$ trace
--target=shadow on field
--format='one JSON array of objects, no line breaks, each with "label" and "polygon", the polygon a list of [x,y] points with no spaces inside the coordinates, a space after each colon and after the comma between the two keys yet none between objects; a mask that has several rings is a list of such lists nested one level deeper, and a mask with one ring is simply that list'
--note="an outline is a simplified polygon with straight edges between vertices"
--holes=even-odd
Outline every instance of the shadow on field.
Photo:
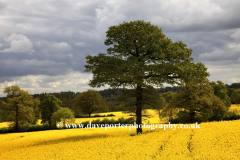
[{"label": "shadow on field", "polygon": [[102,138],[112,137],[114,135],[109,136],[109,134],[108,134],[98,133],[100,134],[86,135],[70,136],[62,138],[55,139],[51,140],[49,140],[38,142],[30,146],[37,146],[46,145],[50,145],[62,143],[69,142],[75,142],[89,140],[93,139]]}]

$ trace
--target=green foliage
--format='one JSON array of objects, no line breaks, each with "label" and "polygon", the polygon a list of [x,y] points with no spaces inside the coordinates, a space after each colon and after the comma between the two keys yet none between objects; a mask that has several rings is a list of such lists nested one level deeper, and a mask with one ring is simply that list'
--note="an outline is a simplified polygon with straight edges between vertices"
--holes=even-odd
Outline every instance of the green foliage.
[{"label": "green foliage", "polygon": [[231,96],[232,102],[236,104],[240,104],[240,89],[235,89],[237,90],[234,90]]},{"label": "green foliage", "polygon": [[40,123],[48,123],[51,127],[52,125],[51,121],[52,115],[53,113],[60,109],[60,105],[63,103],[53,95],[46,94],[43,99],[40,103],[40,105],[42,116],[42,122]]},{"label": "green foliage", "polygon": [[168,121],[172,124],[175,124],[180,123],[179,118],[177,117],[176,118],[172,118]]},{"label": "green foliage", "polygon": [[92,117],[106,117],[106,115],[99,115],[97,114]]},{"label": "green foliage", "polygon": [[210,82],[210,84],[213,88],[214,90],[214,94],[223,101],[226,107],[230,107],[231,105],[231,100],[229,96],[227,94],[228,90],[227,92],[227,88],[226,86],[223,82],[219,81],[216,82],[218,83],[214,82]]},{"label": "green foliage", "polygon": [[223,119],[224,116],[227,111],[227,107],[225,105],[218,97],[214,95],[214,91],[210,84],[209,86],[208,80],[206,80],[201,83],[196,85],[190,84],[192,85],[187,85],[184,90],[176,94],[173,98],[170,105],[174,107],[179,109],[178,117],[180,122],[183,123],[187,123],[204,122],[208,121],[209,117],[211,119]]},{"label": "green foliage", "polygon": [[1,128],[0,129],[0,134],[9,133],[13,133],[15,131],[11,128],[5,127]]},{"label": "green foliage", "polygon": [[0,122],[7,122],[8,120],[8,118],[7,111],[3,110],[0,110]]},{"label": "green foliage", "polygon": [[160,96],[163,97],[166,101],[166,103],[170,103],[173,98],[175,93],[174,93],[170,91],[164,93]]},{"label": "green foliage", "polygon": [[5,94],[7,94],[7,98],[6,102],[1,102],[1,108],[7,116],[7,120],[10,121],[12,121],[13,122],[8,124],[10,124],[9,127],[14,127],[15,131],[19,131],[20,127],[27,123],[34,124],[38,119],[39,118],[38,113],[38,108],[39,100],[37,99],[33,99],[31,95],[26,91],[22,90],[17,86],[13,86],[9,87],[6,87],[4,91]]},{"label": "green foliage", "polygon": [[[143,88],[142,96],[143,95],[142,101],[143,109],[155,109],[159,108],[160,104],[159,95],[157,94],[157,90],[151,86],[147,86]],[[136,113],[136,108],[137,98],[136,100],[137,93],[135,89],[130,89],[132,90],[127,90],[122,92],[119,97],[116,97],[115,100],[117,102],[124,102],[123,105],[125,111],[129,111],[131,113]]]},{"label": "green foliage", "polygon": [[74,123],[75,119],[74,120],[74,115],[71,109],[67,108],[63,108],[61,107],[60,109],[53,113],[51,118],[52,122],[52,125],[56,125],[56,123],[60,122],[64,123],[63,124],[64,127],[67,122],[67,124]]},{"label": "green foliage", "polygon": [[86,115],[78,115],[78,117],[75,116],[75,118],[85,118],[98,117],[111,117],[116,116],[114,114],[110,114],[104,115],[95,114],[95,115],[90,117]]},{"label": "green foliage", "polygon": [[[173,117],[174,115],[175,117],[178,111],[176,108],[171,105],[171,102],[175,94],[176,93],[174,93],[170,91],[167,92],[163,93],[161,96],[164,105],[161,111],[159,111],[159,116],[160,120],[161,118],[165,119],[163,118],[167,117],[169,122],[170,122],[170,121]],[[164,102],[163,100],[165,100],[165,104]]]},{"label": "green foliage", "polygon": [[[28,123],[26,125],[25,123],[22,127],[21,125],[20,131],[23,132],[30,132],[41,131],[48,130],[57,129],[46,124],[42,125],[32,125]],[[14,133],[14,130],[11,128],[3,127],[5,128],[0,128],[0,134],[9,133]]]},{"label": "green foliage", "polygon": [[[193,58],[190,57],[192,53],[192,49],[188,49],[186,44],[181,41],[173,42],[163,34],[161,29],[147,22],[141,21],[137,21],[124,22],[116,26],[110,26],[106,34],[107,39],[104,41],[105,45],[110,46],[107,50],[108,55],[100,53],[98,56],[92,56],[90,55],[86,56],[87,61],[87,65],[85,65],[85,71],[88,72],[92,71],[93,77],[89,84],[92,87],[99,87],[107,85],[114,88],[118,88],[120,86],[133,88],[137,91],[135,93],[136,105],[137,124],[142,124],[141,114],[144,100],[144,87],[156,85],[162,87],[163,83],[174,84],[195,83],[200,82],[208,76],[207,68],[201,63],[196,64],[192,62]],[[133,104],[135,99],[130,99],[131,107],[130,109],[133,110],[135,106]],[[138,128],[137,133],[142,132],[142,129]]]},{"label": "green foliage", "polygon": [[234,111],[228,111],[226,115],[223,119],[224,120],[236,120],[240,119],[240,113],[236,110],[232,110]]},{"label": "green foliage", "polygon": [[93,90],[89,90],[77,95],[75,98],[76,107],[78,107],[81,112],[85,114],[88,114],[89,116],[90,117],[93,112],[98,111],[104,111],[102,112],[108,111],[108,109],[105,101],[99,93],[98,91]]},{"label": "green foliage", "polygon": [[79,114],[75,114],[75,118],[89,118],[89,116],[87,115]]}]

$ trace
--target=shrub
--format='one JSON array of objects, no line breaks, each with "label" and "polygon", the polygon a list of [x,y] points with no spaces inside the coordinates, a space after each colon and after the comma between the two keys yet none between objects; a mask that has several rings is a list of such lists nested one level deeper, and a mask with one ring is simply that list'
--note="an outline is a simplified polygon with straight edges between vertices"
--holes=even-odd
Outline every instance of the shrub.
[{"label": "shrub", "polygon": [[222,119],[224,120],[236,120],[240,119],[240,113],[239,115],[238,111],[235,110],[227,112],[226,116]]},{"label": "shrub", "polygon": [[84,121],[86,122],[82,122],[83,126],[83,127],[87,127],[87,126],[89,123],[89,121]]},{"label": "shrub", "polygon": [[96,119],[98,120],[94,120],[90,123],[95,124],[100,124],[101,123],[100,119]]},{"label": "shrub", "polygon": [[109,119],[108,118],[104,118],[101,122],[101,124],[110,124],[109,121]]},{"label": "shrub", "polygon": [[2,127],[4,128],[0,128],[0,134],[7,133],[13,133],[13,129],[12,128]]},{"label": "shrub", "polygon": [[171,118],[169,121],[170,123],[175,124],[180,123],[179,118],[177,117],[175,118]]},{"label": "shrub", "polygon": [[109,117],[110,116],[116,116],[113,114],[108,114],[107,116]]}]

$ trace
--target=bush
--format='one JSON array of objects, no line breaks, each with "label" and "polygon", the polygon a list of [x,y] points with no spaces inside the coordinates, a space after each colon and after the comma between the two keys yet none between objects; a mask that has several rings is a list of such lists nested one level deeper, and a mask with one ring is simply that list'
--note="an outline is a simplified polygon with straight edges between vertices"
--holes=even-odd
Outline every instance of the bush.
[{"label": "bush", "polygon": [[170,123],[175,124],[180,123],[178,116],[177,118],[171,118],[169,121]]},{"label": "bush", "polygon": [[82,122],[83,126],[84,127],[85,127],[91,122],[89,121],[84,121],[86,122]]},{"label": "bush", "polygon": [[109,121],[109,119],[108,118],[104,118],[101,122],[100,124],[110,124]]},{"label": "bush", "polygon": [[113,114],[108,114],[107,116],[109,117],[110,116],[116,116]]},{"label": "bush", "polygon": [[124,119],[122,116],[120,119],[119,117],[116,123],[116,124],[120,123],[121,124],[134,124],[135,120],[133,117],[127,118],[129,119]]},{"label": "bush", "polygon": [[[22,126],[21,126],[19,131],[22,132],[28,132],[41,131],[48,130],[57,129],[56,127],[52,127],[46,124],[42,125],[32,125],[28,123],[29,124],[26,124]],[[4,128],[0,128],[0,134],[7,133],[15,133],[15,132],[13,128],[9,128],[5,127]]]},{"label": "bush", "polygon": [[[101,123],[100,119],[96,119],[98,120],[94,120],[90,123],[95,124],[101,124]],[[89,121],[88,120],[88,122],[89,122]]]},{"label": "bush", "polygon": [[2,127],[4,128],[0,128],[0,134],[9,133],[13,133],[13,129],[12,128]]},{"label": "bush", "polygon": [[227,112],[226,116],[222,119],[224,120],[236,120],[240,119],[240,114],[235,110]]},{"label": "bush", "polygon": [[116,124],[116,121],[112,118],[113,119],[109,119],[109,124]]}]

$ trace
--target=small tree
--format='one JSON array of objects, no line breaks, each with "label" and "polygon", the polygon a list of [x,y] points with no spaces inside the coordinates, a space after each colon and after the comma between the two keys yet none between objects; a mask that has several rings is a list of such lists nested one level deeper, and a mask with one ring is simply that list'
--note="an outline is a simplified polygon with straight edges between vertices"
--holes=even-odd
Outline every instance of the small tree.
[{"label": "small tree", "polygon": [[234,90],[231,96],[232,102],[236,104],[240,104],[240,89],[235,89],[237,90]]},{"label": "small tree", "polygon": [[75,97],[75,101],[76,107],[79,107],[79,109],[82,113],[90,115],[88,116],[90,117],[93,112],[98,111],[108,111],[108,107],[107,107],[105,99],[103,99],[99,92],[94,90],[88,90],[84,92],[79,94]]},{"label": "small tree", "polygon": [[61,107],[58,111],[54,112],[52,116],[52,125],[56,125],[57,122],[62,122],[63,124],[64,127],[66,123],[74,123],[75,119],[74,120],[74,115],[71,109],[67,108],[63,108]]},{"label": "small tree", "polygon": [[45,94],[47,95],[44,95],[43,99],[40,103],[41,112],[42,118],[42,122],[40,123],[45,123],[47,122],[51,127],[52,125],[51,120],[52,114],[58,110],[59,108],[60,110],[60,105],[62,104],[60,100],[58,99],[53,95]]}]

